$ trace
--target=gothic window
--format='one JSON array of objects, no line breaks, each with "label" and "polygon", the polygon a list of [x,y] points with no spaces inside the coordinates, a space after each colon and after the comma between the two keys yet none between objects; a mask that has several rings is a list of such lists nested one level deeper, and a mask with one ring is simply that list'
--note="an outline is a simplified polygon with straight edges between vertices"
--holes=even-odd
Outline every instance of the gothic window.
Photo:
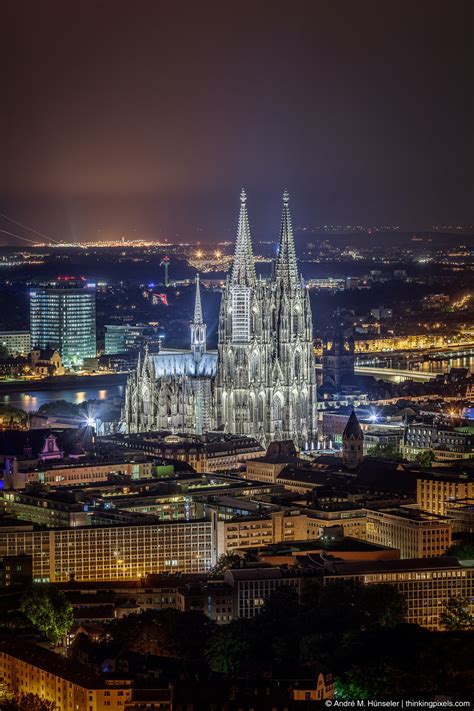
[{"label": "gothic window", "polygon": [[281,399],[279,395],[276,395],[273,400],[273,417],[276,422],[281,421],[282,417],[282,403]]},{"label": "gothic window", "polygon": [[258,421],[259,423],[263,423],[264,419],[264,395],[260,394],[258,398]]},{"label": "gothic window", "polygon": [[295,423],[299,423],[300,415],[299,406],[299,402],[298,393],[294,392],[292,396],[292,416]]},{"label": "gothic window", "polygon": [[142,390],[142,408],[143,414],[148,415],[150,411],[150,393],[148,387],[144,386]]},{"label": "gothic window", "polygon": [[249,401],[249,417],[250,423],[254,424],[255,412],[255,399],[253,394],[250,394]]},{"label": "gothic window", "polygon": [[302,392],[300,399],[300,417],[303,422],[307,420],[307,402],[306,395]]},{"label": "gothic window", "polygon": [[227,359],[228,373],[229,377],[233,378],[234,370],[234,359],[232,351],[230,351],[229,350]]},{"label": "gothic window", "polygon": [[302,363],[301,358],[301,352],[297,350],[294,356],[294,377],[296,378],[300,378],[302,373],[301,372],[301,367]]},{"label": "gothic window", "polygon": [[258,333],[259,329],[259,325],[258,312],[257,308],[253,308],[252,310],[251,317],[251,330],[252,334],[254,334]]},{"label": "gothic window", "polygon": [[258,379],[259,375],[259,357],[258,353],[253,353],[251,357],[250,377],[252,381],[253,380]]},{"label": "gothic window", "polygon": [[295,334],[297,334],[301,335],[303,330],[303,322],[301,310],[298,306],[294,313],[294,317],[293,326]]}]

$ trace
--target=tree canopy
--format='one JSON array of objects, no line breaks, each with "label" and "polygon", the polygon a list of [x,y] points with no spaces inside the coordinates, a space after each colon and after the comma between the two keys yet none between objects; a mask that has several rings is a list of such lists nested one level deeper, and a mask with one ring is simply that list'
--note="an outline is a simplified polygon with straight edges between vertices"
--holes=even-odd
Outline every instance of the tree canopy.
[{"label": "tree canopy", "polygon": [[36,628],[47,636],[50,641],[56,644],[68,633],[73,623],[73,609],[63,592],[52,586],[40,586],[39,585],[31,588],[23,594],[20,604],[20,610]]},{"label": "tree canopy", "polygon": [[474,534],[466,534],[462,540],[458,541],[451,546],[447,551],[447,555],[451,555],[455,556],[460,560],[474,560]]},{"label": "tree canopy", "polygon": [[470,606],[469,599],[461,597],[451,597],[448,602],[441,616],[440,621],[443,626],[448,630],[456,631],[463,630],[474,630],[474,616],[470,611]]}]

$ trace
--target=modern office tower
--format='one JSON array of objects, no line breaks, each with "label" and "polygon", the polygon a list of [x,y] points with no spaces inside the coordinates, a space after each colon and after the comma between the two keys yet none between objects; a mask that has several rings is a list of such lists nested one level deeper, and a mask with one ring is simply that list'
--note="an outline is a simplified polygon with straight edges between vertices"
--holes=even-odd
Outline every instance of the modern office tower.
[{"label": "modern office tower", "polygon": [[43,349],[49,346],[59,351],[64,365],[68,367],[82,365],[85,358],[96,357],[96,296],[94,288],[82,287],[75,281],[65,280],[59,280],[50,286],[33,289],[30,293],[30,320],[31,342],[33,347],[38,346]]},{"label": "modern office tower", "polygon": [[31,351],[31,339],[29,331],[0,331],[0,344],[7,352],[10,355],[17,356],[15,355],[25,356]]},{"label": "modern office tower", "polygon": [[105,326],[105,355],[111,355],[122,354],[139,348],[146,342],[160,342],[160,336],[157,329],[143,324],[132,325],[128,324],[109,324]]}]

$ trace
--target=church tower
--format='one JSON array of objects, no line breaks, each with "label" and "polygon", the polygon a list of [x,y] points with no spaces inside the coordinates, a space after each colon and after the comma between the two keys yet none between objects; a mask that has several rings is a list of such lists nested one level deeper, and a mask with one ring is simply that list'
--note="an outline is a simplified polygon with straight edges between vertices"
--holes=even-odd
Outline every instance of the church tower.
[{"label": "church tower", "polygon": [[323,346],[322,369],[323,379],[323,383],[327,385],[339,387],[343,384],[345,380],[350,380],[354,375],[355,362],[354,341],[353,337],[345,338],[342,325],[338,324],[335,329],[333,335],[332,343],[325,342]]},{"label": "church tower", "polygon": [[349,418],[343,433],[343,461],[345,466],[350,469],[356,469],[363,460],[363,433],[354,410],[352,412]]},{"label": "church tower", "polygon": [[300,447],[312,447],[316,432],[316,381],[313,348],[311,311],[308,293],[298,275],[295,249],[289,207],[289,194],[284,192],[278,256],[274,274],[270,281],[257,279],[255,269],[247,211],[246,194],[242,192],[235,256],[231,276],[227,281],[221,304],[218,340],[218,359],[216,389],[216,414],[217,426],[231,433],[253,435],[265,446],[271,441],[291,439]]},{"label": "church tower", "polygon": [[272,335],[275,345],[273,356],[273,371],[271,400],[270,439],[291,439],[299,446],[305,448],[313,446],[316,434],[316,378],[313,346],[312,319],[309,293],[298,273],[297,263],[289,203],[289,195],[286,190],[283,195],[283,204],[278,251],[272,288]]},{"label": "church tower", "polygon": [[252,359],[257,358],[259,366],[262,365],[262,355],[256,334],[262,331],[261,322],[262,316],[261,309],[263,285],[257,282],[247,210],[247,197],[243,188],[240,195],[240,210],[234,259],[231,275],[227,279],[220,309],[218,340],[218,359],[216,389],[216,414],[217,426],[230,433],[256,435],[253,424],[255,404],[250,389]]},{"label": "church tower", "polygon": [[203,320],[202,308],[201,304],[200,285],[199,274],[197,274],[195,284],[196,282],[194,317],[190,324],[191,334],[191,349],[195,361],[199,361],[201,357],[206,351],[206,325]]}]

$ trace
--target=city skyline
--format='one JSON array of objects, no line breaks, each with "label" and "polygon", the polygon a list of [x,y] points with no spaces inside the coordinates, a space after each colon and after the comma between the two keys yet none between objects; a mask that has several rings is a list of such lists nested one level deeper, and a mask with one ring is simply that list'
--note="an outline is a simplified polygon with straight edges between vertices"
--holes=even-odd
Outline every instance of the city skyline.
[{"label": "city skyline", "polygon": [[343,706],[471,706],[474,672],[474,180],[474,0],[321,0],[167,3],[163,0],[16,1],[2,7],[0,150],[0,711],[165,711],[294,711]]},{"label": "city skyline", "polygon": [[[37,7],[20,2],[7,8],[5,22],[12,30],[2,47],[4,66],[16,67],[5,85],[5,108],[0,123],[5,168],[0,183],[0,211],[56,239],[68,241],[120,234],[183,236],[196,241],[203,235],[229,234],[233,200],[243,184],[258,207],[253,218],[255,232],[268,236],[280,192],[289,189],[301,224],[396,224],[415,230],[438,224],[472,224],[472,93],[469,86],[472,67],[468,29],[472,20],[472,4],[461,0],[446,7],[441,3],[419,2],[401,12],[396,2],[354,4],[298,3],[292,13],[281,3],[270,11],[243,3],[223,8],[212,3],[188,8],[184,19],[175,8],[144,2],[145,12],[139,15],[124,1],[95,8],[78,9],[52,2]],[[0,228],[16,233],[5,221]]]}]

